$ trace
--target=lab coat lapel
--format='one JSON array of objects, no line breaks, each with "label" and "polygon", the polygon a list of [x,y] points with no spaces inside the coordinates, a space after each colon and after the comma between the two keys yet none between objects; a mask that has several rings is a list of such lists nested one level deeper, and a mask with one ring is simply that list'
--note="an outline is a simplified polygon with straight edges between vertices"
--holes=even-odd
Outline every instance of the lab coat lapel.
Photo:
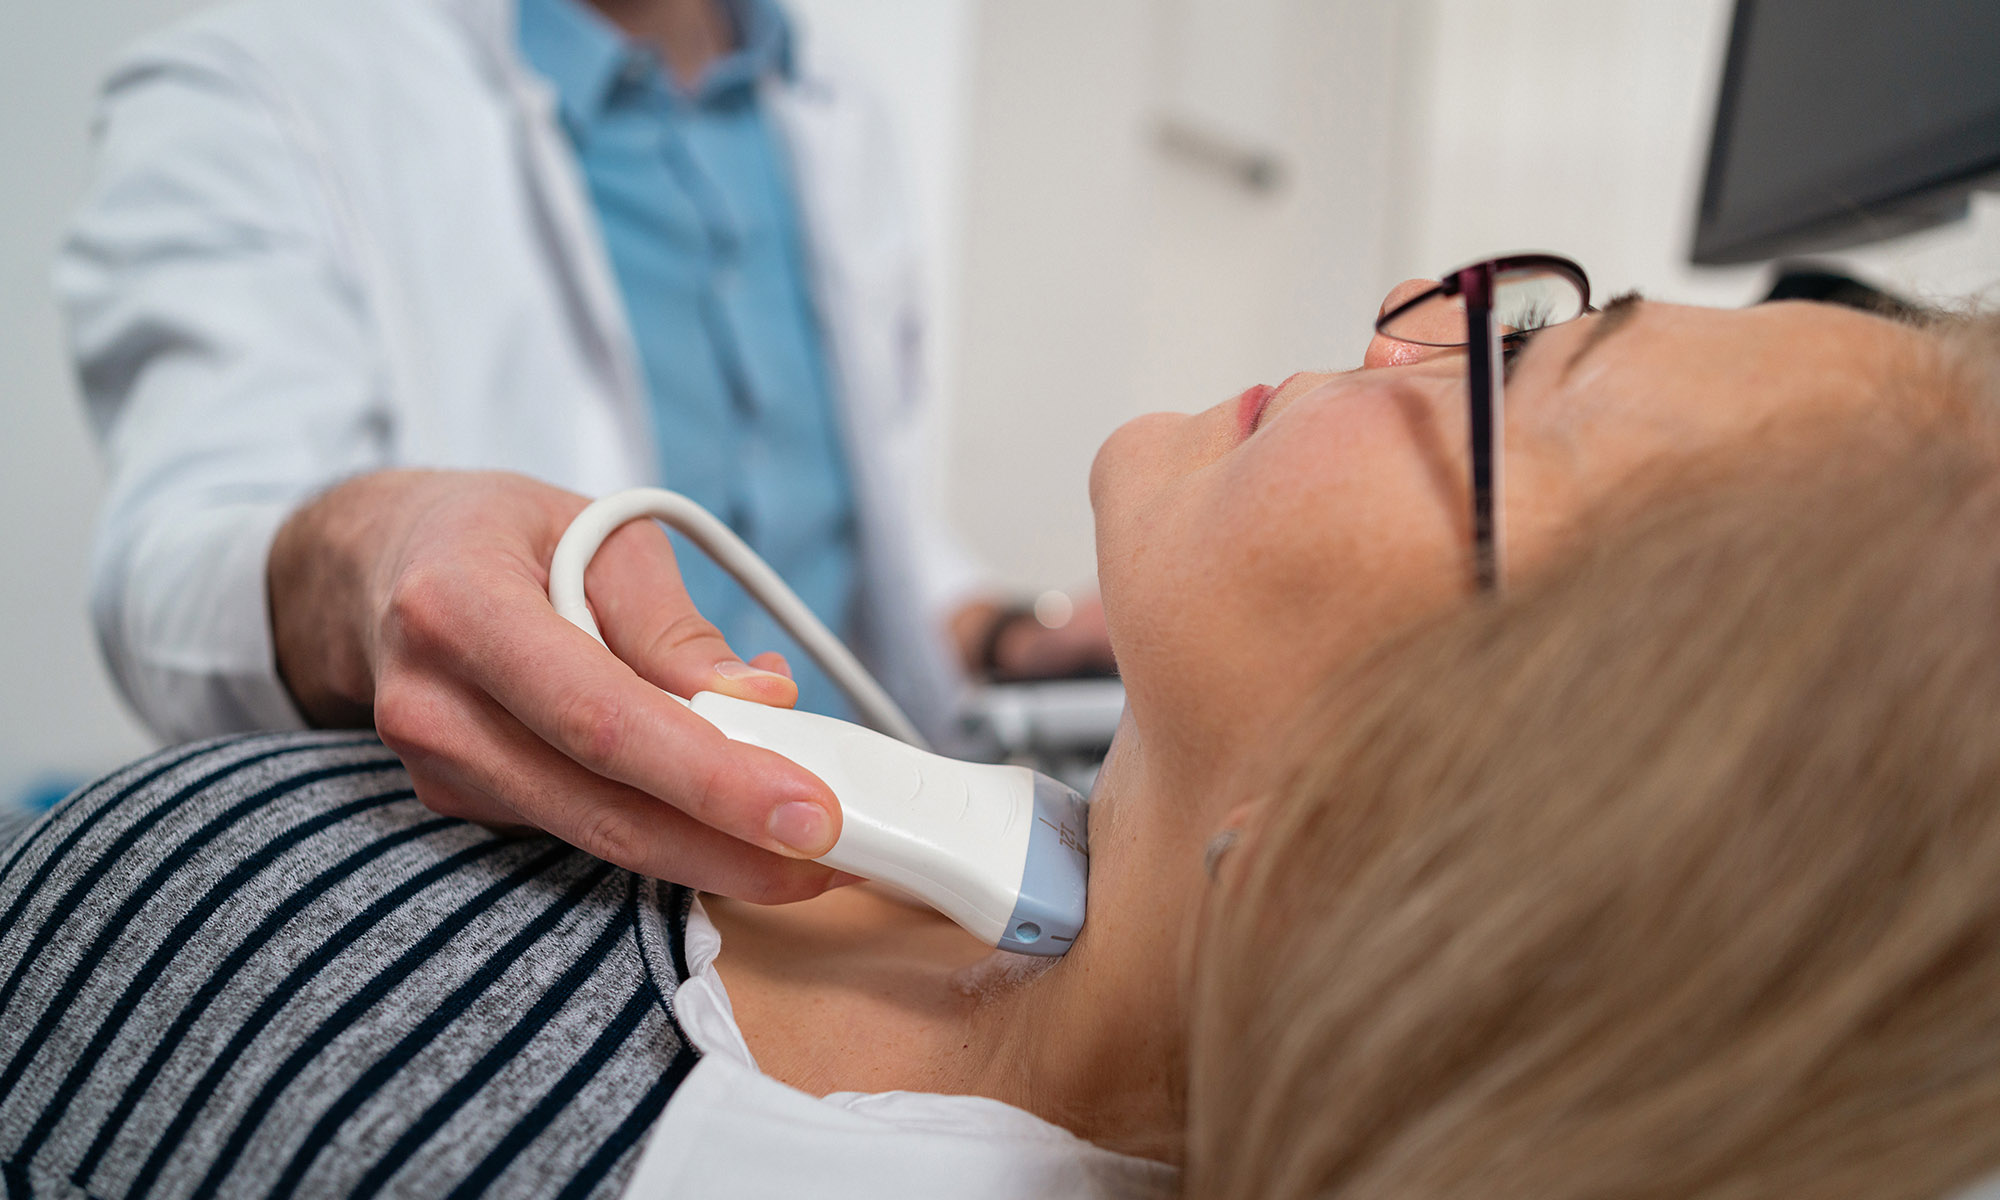
[{"label": "lab coat lapel", "polygon": [[480,52],[492,84],[513,113],[523,179],[539,216],[544,248],[575,320],[578,332],[616,401],[635,478],[653,478],[657,471],[638,352],[581,171],[557,117],[558,103],[553,89],[522,62],[516,45],[516,0],[438,0],[447,6]]},{"label": "lab coat lapel", "polygon": [[884,682],[936,742],[947,746],[955,731],[947,715],[956,711],[957,683],[931,635],[933,616],[924,610],[910,480],[898,476],[912,468],[907,451],[919,442],[920,417],[907,306],[916,281],[901,209],[882,203],[896,193],[883,185],[895,166],[885,153],[886,138],[864,106],[816,71],[808,53],[802,54],[792,82],[767,81],[760,93],[787,149],[809,261],[812,291],[834,380],[856,502],[865,586],[852,635]]}]

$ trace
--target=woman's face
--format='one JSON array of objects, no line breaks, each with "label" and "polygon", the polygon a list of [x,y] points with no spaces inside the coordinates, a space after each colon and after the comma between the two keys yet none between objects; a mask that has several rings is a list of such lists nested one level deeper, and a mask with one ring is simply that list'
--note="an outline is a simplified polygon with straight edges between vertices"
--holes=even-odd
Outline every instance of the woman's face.
[{"label": "woman's face", "polygon": [[[1192,415],[1154,414],[1127,423],[1100,449],[1091,476],[1100,576],[1110,630],[1129,695],[1128,730],[1167,776],[1201,787],[1229,760],[1272,747],[1288,715],[1342,662],[1396,629],[1470,592],[1464,352],[1425,349],[1376,337],[1358,371],[1301,373]],[[1774,304],[1733,312],[1635,301],[1537,334],[1511,364],[1504,393],[1502,534],[1509,571],[1518,576],[1556,548],[1567,526],[1637,469],[1662,456],[1692,455],[1789,413],[1857,404],[1876,394],[1898,355],[1921,335],[1862,313],[1812,304]],[[1392,304],[1429,284],[1414,280],[1391,293]]]}]

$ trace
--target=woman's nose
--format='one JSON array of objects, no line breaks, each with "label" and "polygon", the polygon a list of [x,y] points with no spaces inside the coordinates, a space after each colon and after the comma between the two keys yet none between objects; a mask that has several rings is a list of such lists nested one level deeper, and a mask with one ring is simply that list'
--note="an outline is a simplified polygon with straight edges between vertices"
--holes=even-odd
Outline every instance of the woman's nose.
[{"label": "woman's nose", "polygon": [[[1420,345],[1378,334],[1373,336],[1364,355],[1363,367],[1369,369],[1405,365],[1448,352],[1448,348]],[[1409,314],[1407,332],[1435,341],[1462,341],[1464,332],[1460,310],[1453,304],[1439,303]],[[1430,279],[1408,279],[1391,288],[1378,311],[1379,317],[1437,285],[1437,281]]]}]

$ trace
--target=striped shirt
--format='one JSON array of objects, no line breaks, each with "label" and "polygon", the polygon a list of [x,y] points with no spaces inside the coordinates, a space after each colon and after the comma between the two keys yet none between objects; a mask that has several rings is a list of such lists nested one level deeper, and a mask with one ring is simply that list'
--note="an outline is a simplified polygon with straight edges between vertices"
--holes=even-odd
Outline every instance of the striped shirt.
[{"label": "striped shirt", "polygon": [[687,969],[683,940],[690,893],[623,872],[549,838],[505,838],[422,807],[397,759],[371,736],[279,733],[215,741],[160,753],[81,791],[0,855],[0,1193],[10,1197],[246,1196],[615,1197],[635,1166],[638,1146],[697,1057],[668,1006]]}]

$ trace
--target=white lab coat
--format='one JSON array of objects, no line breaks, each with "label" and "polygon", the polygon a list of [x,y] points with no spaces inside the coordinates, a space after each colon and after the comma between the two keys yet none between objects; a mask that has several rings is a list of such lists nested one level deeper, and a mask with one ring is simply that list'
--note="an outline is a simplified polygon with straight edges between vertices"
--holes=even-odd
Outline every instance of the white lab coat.
[{"label": "white lab coat", "polygon": [[[275,672],[264,572],[272,535],[297,504],[342,478],[390,466],[511,469],[590,495],[658,480],[638,358],[580,171],[557,121],[553,90],[524,66],[515,47],[513,0],[250,0],[206,12],[126,54],[105,85],[97,173],[55,271],[89,410],[106,448],[111,486],[94,555],[92,607],[105,653],[124,692],[159,734],[175,739],[301,723]],[[862,586],[856,647],[928,733],[945,735],[957,679],[944,652],[941,615],[977,578],[937,521],[933,411],[919,377],[921,328],[910,227],[900,214],[881,116],[801,47],[795,82],[766,84],[764,97],[790,154],[855,493]]]}]

